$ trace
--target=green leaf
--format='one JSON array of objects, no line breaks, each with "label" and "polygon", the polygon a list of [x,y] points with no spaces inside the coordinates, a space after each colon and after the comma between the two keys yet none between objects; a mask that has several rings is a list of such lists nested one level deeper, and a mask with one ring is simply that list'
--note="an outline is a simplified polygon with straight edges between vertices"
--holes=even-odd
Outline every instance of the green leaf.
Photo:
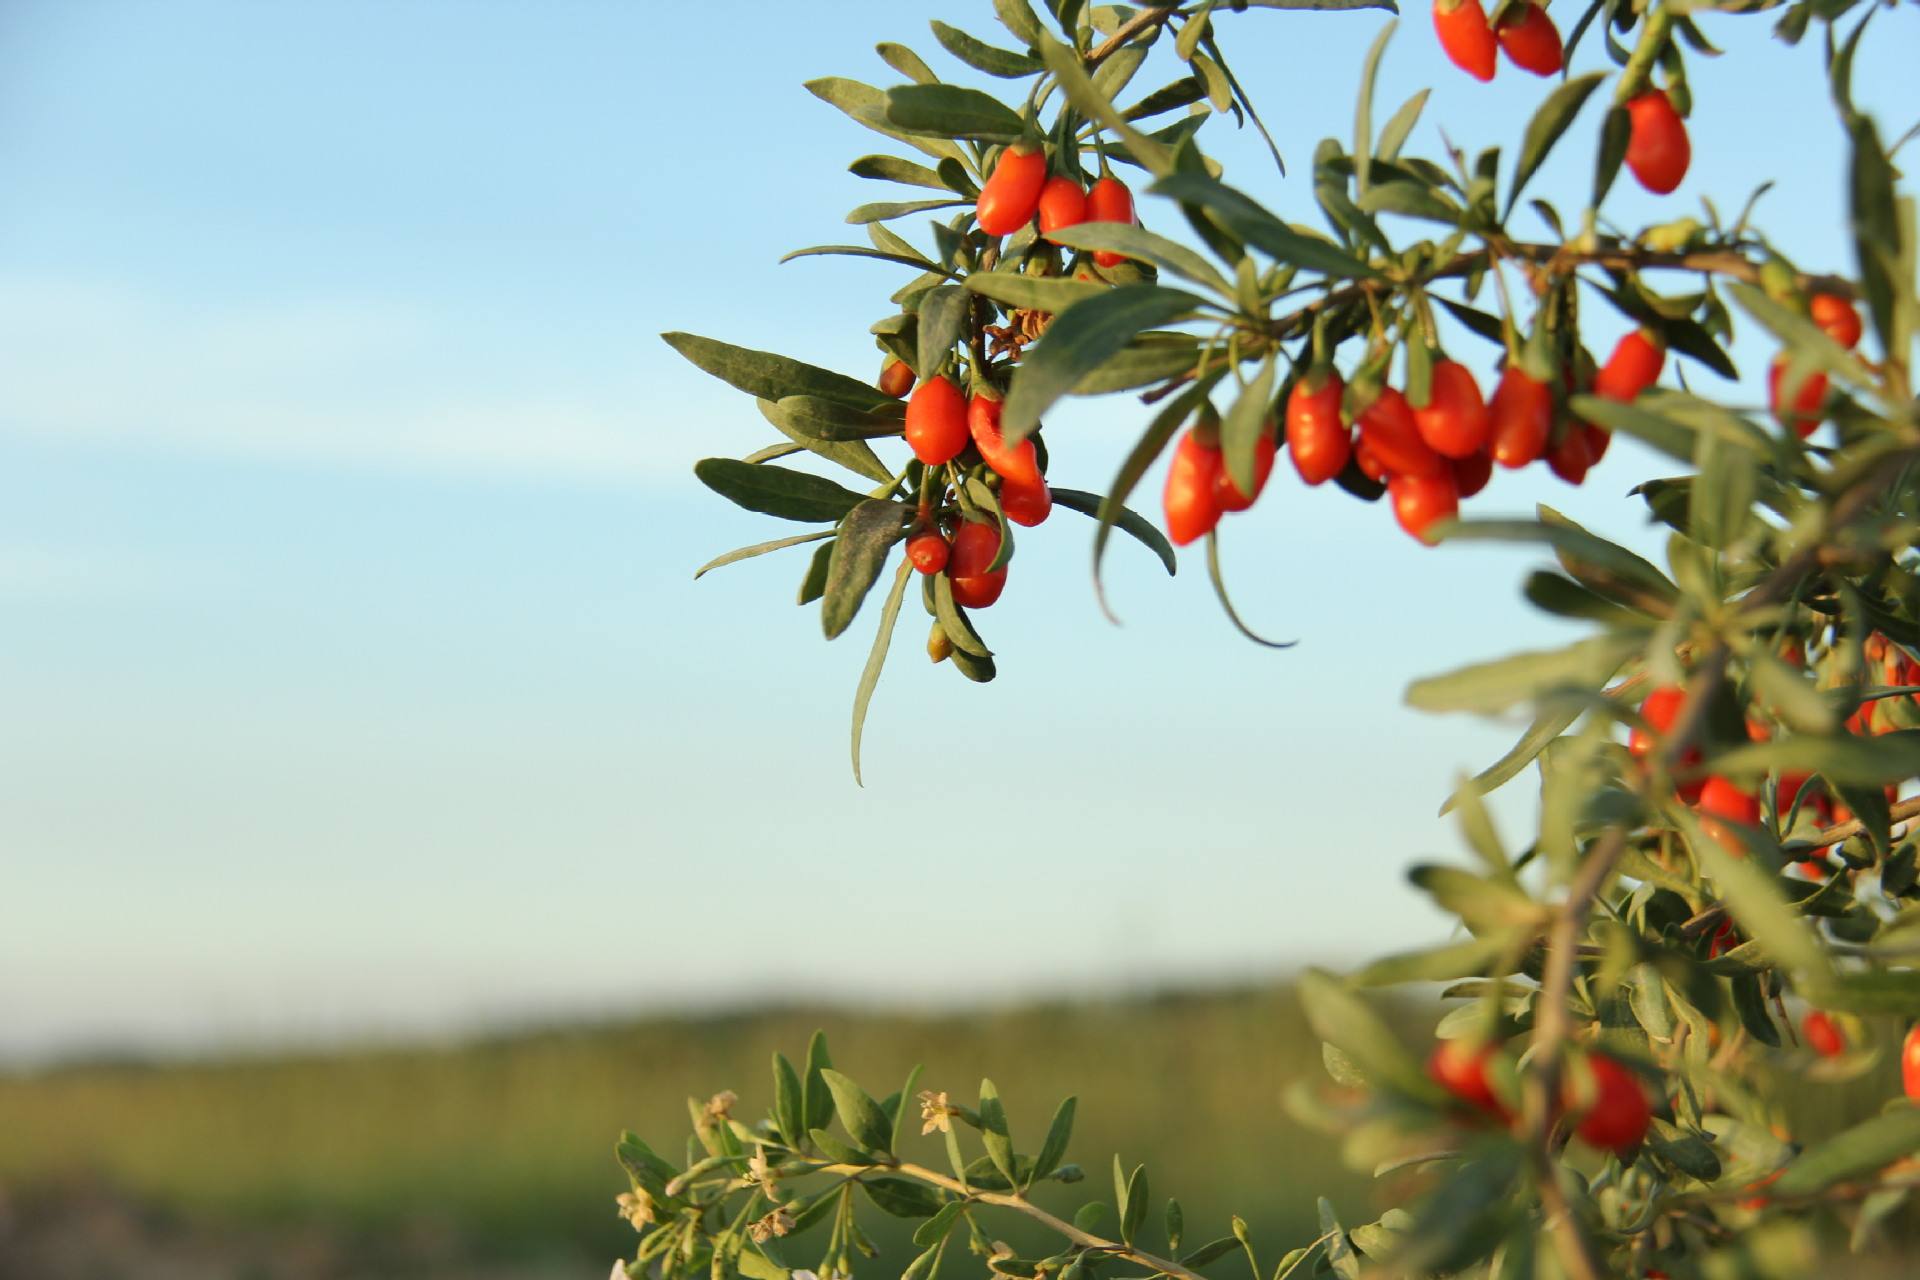
[{"label": "green leaf", "polygon": [[1123,1241],[1131,1245],[1144,1219],[1149,1202],[1149,1187],[1145,1165],[1137,1165],[1128,1177],[1124,1196],[1121,1203],[1121,1216],[1120,1233]]},{"label": "green leaf", "polygon": [[913,1243],[922,1248],[930,1248],[943,1240],[966,1207],[966,1202],[959,1200],[952,1200],[943,1205],[928,1222],[924,1223],[914,1232]]},{"label": "green leaf", "polygon": [[1133,128],[1110,99],[1097,88],[1084,69],[1079,52],[1040,32],[1033,44],[1068,100],[1076,110],[1115,133],[1131,157],[1156,176],[1172,172],[1172,154],[1169,149]]},{"label": "green leaf", "polygon": [[1467,212],[1437,190],[1410,180],[1393,180],[1373,186],[1358,202],[1360,208],[1370,214],[1385,212],[1439,223],[1451,227],[1458,227],[1465,221]]},{"label": "green leaf", "polygon": [[[778,403],[759,398],[755,403],[764,419],[790,441],[805,450],[878,483],[891,483],[891,474],[866,441],[857,439],[845,440],[827,440],[796,429]],[[806,424],[810,430],[820,430],[819,424],[811,421]],[[760,461],[749,459],[750,465],[761,465]]]},{"label": "green leaf", "polygon": [[1011,307],[1051,313],[1063,311],[1081,301],[1110,292],[1107,285],[1058,277],[1028,276],[1012,270],[971,273],[965,280],[966,289]]},{"label": "green leaf", "polygon": [[1580,707],[1556,708],[1539,715],[1512,748],[1493,764],[1469,780],[1442,807],[1439,813],[1443,815],[1464,799],[1465,793],[1487,794],[1514,778],[1569,728],[1580,715]]},{"label": "green leaf", "polygon": [[775,1095],[773,1114],[776,1128],[785,1142],[792,1147],[798,1148],[806,1136],[801,1081],[791,1062],[782,1054],[776,1051],[772,1058]]},{"label": "green leaf", "polygon": [[1101,520],[1109,526],[1118,528],[1134,537],[1158,556],[1170,575],[1176,574],[1177,561],[1174,549],[1162,532],[1137,513],[1117,503],[1113,504],[1112,519],[1107,519],[1106,506],[1111,500],[1085,491],[1057,488],[1051,489],[1055,504]]},{"label": "green leaf", "polygon": [[1255,632],[1244,621],[1231,601],[1219,559],[1219,536],[1217,528],[1208,532],[1206,546],[1206,560],[1210,583],[1215,593],[1217,601],[1232,626],[1245,638],[1263,647],[1274,649],[1286,649],[1296,646],[1297,641],[1274,641]]},{"label": "green leaf", "polygon": [[857,159],[849,165],[849,171],[859,177],[943,190],[951,189],[945,180],[933,169],[901,158],[887,155],[868,155]]},{"label": "green leaf", "polygon": [[1017,113],[986,93],[952,84],[902,85],[885,93],[885,114],[888,122],[905,133],[923,136],[996,142],[1016,142],[1026,134],[1026,124]]},{"label": "green leaf", "polygon": [[1394,0],[1244,0],[1249,7],[1302,11],[1354,11],[1366,9],[1379,9],[1398,14],[1400,10]]},{"label": "green leaf", "polygon": [[1186,246],[1138,226],[1112,222],[1085,222],[1057,229],[1049,238],[1062,245],[1088,250],[1106,250],[1151,263],[1162,270],[1181,277],[1194,284],[1211,290],[1223,298],[1234,297],[1233,287],[1216,267],[1199,254]]},{"label": "green leaf", "polygon": [[814,1128],[809,1135],[815,1147],[828,1159],[838,1164],[869,1165],[875,1163],[875,1157],[842,1141],[830,1132],[820,1128]]},{"label": "green leaf", "polygon": [[1310,969],[1299,978],[1299,996],[1314,1034],[1349,1056],[1375,1085],[1390,1085],[1415,1097],[1434,1098],[1437,1092],[1382,1019],[1355,994],[1322,970]]},{"label": "green leaf", "polygon": [[1143,334],[1079,381],[1073,388],[1074,394],[1085,396],[1098,395],[1145,386],[1192,371],[1199,357],[1200,345],[1191,335],[1165,332]]},{"label": "green leaf", "polygon": [[1822,1007],[1829,1010],[1872,1015],[1886,1014],[1912,1017],[1920,1005],[1920,970],[1905,969],[1901,970],[1872,970],[1840,973],[1822,986],[1819,993]]},{"label": "green leaf", "polygon": [[953,141],[917,137],[894,126],[887,116],[888,96],[876,87],[838,77],[826,77],[806,82],[804,87],[817,97],[835,107],[865,127],[911,146],[938,159],[950,159],[961,163],[964,153]]},{"label": "green leaf", "polygon": [[1255,459],[1257,444],[1272,422],[1273,385],[1275,377],[1274,359],[1270,354],[1262,362],[1254,378],[1241,391],[1222,419],[1220,431],[1220,446],[1227,473],[1242,494],[1254,493]]},{"label": "green leaf", "polygon": [[1633,604],[1643,600],[1658,605],[1677,600],[1678,590],[1656,567],[1640,556],[1590,532],[1548,508],[1542,507],[1539,521],[1455,521],[1446,532],[1446,541],[1477,540],[1543,544],[1552,547],[1568,573],[1586,586],[1611,599]]},{"label": "green leaf", "polygon": [[[916,251],[909,253],[857,245],[820,245],[789,251],[778,260],[782,264],[811,256],[849,256],[890,262],[953,279],[953,273],[937,266]],[[879,227],[869,223],[870,231]]]},{"label": "green leaf", "polygon": [[694,576],[696,580],[710,570],[787,547],[808,543],[835,536],[833,530],[822,530],[768,541],[730,551],[709,561],[696,571]]},{"label": "green leaf", "polygon": [[806,1073],[803,1079],[803,1115],[805,1124],[809,1129],[823,1127],[833,1116],[833,1101],[824,1079],[824,1071],[832,1066],[825,1034],[816,1030],[809,1041]]},{"label": "green leaf", "polygon": [[[1897,205],[1895,173],[1872,120],[1862,115],[1850,123],[1849,207],[1858,271],[1869,313],[1886,352],[1906,354],[1913,307],[1911,261],[1915,246],[1904,241],[1911,235],[1910,220],[1903,224]],[[1902,263],[1907,267],[1904,274],[1894,265]]]},{"label": "green leaf", "polygon": [[1014,1155],[1005,1111],[996,1088],[990,1079],[983,1079],[980,1089],[979,1112],[983,1143],[994,1166],[1011,1184],[1015,1178]]},{"label": "green leaf", "polygon": [[1390,163],[1397,159],[1400,151],[1417,122],[1430,94],[1430,89],[1421,89],[1407,100],[1388,121],[1381,131],[1375,154],[1377,159]]},{"label": "green leaf", "polygon": [[768,464],[750,464],[727,458],[707,458],[695,464],[695,475],[708,487],[745,509],[786,519],[809,521],[837,520],[865,500],[864,496],[821,477]]},{"label": "green leaf", "polygon": [[789,429],[790,439],[803,437],[830,442],[862,440],[900,435],[904,428],[904,407],[897,402],[878,411],[860,410],[835,401],[813,396],[787,396],[775,403],[771,414],[767,415],[775,424]]},{"label": "green leaf", "polygon": [[953,600],[950,578],[945,574],[935,574],[931,580],[935,601],[935,615],[956,650],[981,659],[991,659],[993,655],[974,629],[964,611]]},{"label": "green leaf", "polygon": [[1749,673],[1755,691],[1786,725],[1797,733],[1820,736],[1832,733],[1837,726],[1838,718],[1832,702],[1794,669],[1770,653],[1757,651],[1749,656]]},{"label": "green leaf", "polygon": [[[1121,505],[1194,407],[1204,400],[1212,384],[1205,379],[1170,399],[1158,412],[1124,460],[1111,485],[1109,494],[1101,500],[1096,516],[1098,523],[1092,550],[1092,570],[1097,599],[1104,614],[1112,621],[1119,622],[1106,602],[1100,570],[1108,535],[1115,526],[1127,527],[1125,516],[1141,525],[1141,531],[1128,529],[1158,552],[1172,575],[1175,571],[1175,558],[1172,548],[1158,530]],[[1060,489],[1053,490],[1056,503],[1062,502]],[[1152,530],[1152,542],[1144,530]]]},{"label": "green leaf", "polygon": [[1044,36],[1044,29],[1026,0],[992,0],[996,15],[1004,26],[1018,39],[1022,41],[1030,48],[1036,47]]},{"label": "green leaf", "polygon": [[924,1184],[902,1178],[882,1176],[864,1176],[856,1180],[874,1204],[891,1215],[903,1218],[931,1218],[943,1210],[945,1202],[935,1191]]},{"label": "green leaf", "polygon": [[1417,981],[1438,981],[1477,976],[1490,976],[1489,967],[1514,945],[1514,936],[1507,933],[1494,933],[1436,947],[1390,955],[1371,962],[1355,975],[1354,981],[1361,986],[1385,986]]},{"label": "green leaf", "polygon": [[1713,758],[1715,771],[1742,778],[1751,778],[1765,772],[1817,772],[1832,782],[1872,785],[1901,782],[1920,773],[1920,730],[1902,730],[1866,738],[1845,734],[1823,737],[1800,733],[1770,741],[1741,745]]},{"label": "green leaf", "polygon": [[1443,675],[1419,680],[1408,687],[1406,699],[1410,706],[1430,711],[1460,710],[1495,714],[1560,688],[1597,689],[1629,658],[1640,650],[1643,638],[1629,634],[1602,634],[1557,650],[1527,652],[1464,667]]},{"label": "green leaf", "polygon": [[956,285],[941,285],[927,291],[922,297],[919,312],[916,373],[923,382],[937,375],[956,344],[961,340],[972,301],[966,289]]},{"label": "green leaf", "polygon": [[1834,1185],[1874,1173],[1894,1161],[1920,1151],[1920,1109],[1900,1102],[1883,1113],[1813,1146],[1790,1163],[1770,1190],[1781,1196],[1799,1196],[1816,1194]]},{"label": "green leaf", "polygon": [[679,353],[704,371],[753,396],[776,402],[787,396],[814,396],[871,412],[893,402],[869,383],[782,356],[746,348],[683,332],[667,332],[661,337]]},{"label": "green leaf", "polygon": [[1591,204],[1595,209],[1601,206],[1617,175],[1631,137],[1631,117],[1624,106],[1612,105],[1604,118],[1601,136],[1601,144],[1596,153],[1595,177]]},{"label": "green leaf", "polygon": [[939,79],[916,53],[906,46],[892,42],[882,42],[875,45],[875,52],[892,68],[916,83],[937,83]]},{"label": "green leaf", "polygon": [[1200,174],[1180,173],[1163,177],[1152,186],[1152,192],[1204,209],[1240,240],[1269,254],[1278,261],[1339,278],[1378,278],[1378,271],[1330,242],[1288,226],[1241,192]]},{"label": "green leaf", "polygon": [[1045,1178],[1058,1168],[1066,1153],[1071,1135],[1077,1100],[1074,1096],[1070,1096],[1061,1103],[1053,1117],[1039,1154],[1036,1158],[1031,1180],[1037,1181]]},{"label": "green leaf", "polygon": [[1740,307],[1785,344],[1796,358],[1808,361],[1810,368],[1828,372],[1856,387],[1874,388],[1877,384],[1873,376],[1850,351],[1842,347],[1808,318],[1769,297],[1761,289],[1738,282],[1728,282],[1726,287]]},{"label": "green leaf", "polygon": [[822,1071],[822,1076],[831,1094],[839,1120],[848,1133],[865,1149],[875,1154],[884,1155],[890,1151],[891,1125],[880,1105],[854,1081],[842,1073],[829,1068]]},{"label": "green leaf", "polygon": [[1339,1280],[1360,1280],[1360,1263],[1331,1203],[1323,1197],[1317,1200],[1320,1229],[1326,1240],[1326,1262]]},{"label": "green leaf", "polygon": [[862,225],[890,220],[918,213],[948,208],[971,206],[971,201],[949,198],[948,199],[901,202],[886,202],[863,204],[848,213],[845,220],[850,224]]},{"label": "green leaf", "polygon": [[1525,131],[1503,219],[1509,216],[1526,184],[1570,125],[1591,93],[1608,76],[1606,71],[1594,71],[1565,81],[1550,93],[1531,119]]},{"label": "green leaf", "polygon": [[816,548],[803,579],[798,593],[797,604],[803,607],[821,598],[824,593],[827,570],[832,550],[831,545],[824,545]]},{"label": "green leaf", "polygon": [[1009,445],[1027,437],[1040,423],[1041,416],[1084,377],[1127,346],[1138,333],[1192,313],[1203,300],[1185,291],[1146,284],[1116,288],[1099,297],[1089,298],[1056,315],[1042,338],[1028,351],[1014,375],[1003,411],[1002,428]]},{"label": "green leaf", "polygon": [[1714,838],[1698,835],[1698,825],[1688,817],[1687,826],[1690,841],[1703,870],[1712,877],[1745,936],[1760,943],[1770,957],[1814,982],[1829,969],[1820,944],[1781,894],[1778,877],[1770,874],[1750,859],[1733,857]]},{"label": "green leaf", "polygon": [[903,560],[884,606],[874,644],[857,687],[853,708],[851,750],[854,775],[857,783],[861,785],[860,748],[867,708],[881,673],[894,626],[898,616],[912,570],[911,563]]},{"label": "green leaf", "polygon": [[836,638],[848,628],[883,567],[893,544],[904,536],[906,522],[912,518],[911,507],[885,499],[870,499],[857,505],[842,522],[829,562],[821,612],[823,628],[828,639]]},{"label": "green leaf", "polygon": [[1026,53],[1017,53],[990,45],[936,19],[931,22],[933,33],[941,45],[956,58],[977,70],[1002,78],[1019,78],[1038,73],[1044,67],[1040,60]]},{"label": "green leaf", "polygon": [[1397,21],[1390,21],[1381,28],[1366,56],[1356,102],[1355,135],[1352,157],[1356,194],[1364,198],[1370,186],[1372,134],[1371,115],[1379,66],[1388,43],[1397,28]]}]

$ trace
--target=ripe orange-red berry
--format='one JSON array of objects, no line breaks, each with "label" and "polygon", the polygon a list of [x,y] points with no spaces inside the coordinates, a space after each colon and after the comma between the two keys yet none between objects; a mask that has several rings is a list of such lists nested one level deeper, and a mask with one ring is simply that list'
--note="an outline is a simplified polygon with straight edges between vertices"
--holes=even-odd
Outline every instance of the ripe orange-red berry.
[{"label": "ripe orange-red berry", "polygon": [[1547,454],[1549,468],[1559,479],[1576,486],[1582,484],[1593,463],[1590,438],[1583,423],[1568,421],[1559,440],[1552,445]]},{"label": "ripe orange-red berry", "polygon": [[1163,505],[1168,534],[1175,545],[1186,545],[1212,531],[1222,514],[1215,494],[1222,463],[1219,449],[1202,441],[1197,430],[1189,429],[1179,442],[1169,468],[1163,495]]},{"label": "ripe orange-red berry", "polygon": [[[1132,225],[1135,221],[1135,210],[1131,192],[1124,182],[1110,175],[1106,175],[1097,180],[1088,191],[1086,221],[1111,222]],[[1113,267],[1126,260],[1125,255],[1109,250],[1096,250],[1093,255],[1095,263],[1101,267]]]},{"label": "ripe orange-red berry", "polygon": [[1351,432],[1342,417],[1343,380],[1335,370],[1327,369],[1298,380],[1289,394],[1286,410],[1286,438],[1292,462],[1304,482],[1315,486],[1333,478],[1345,467],[1352,450]]},{"label": "ripe orange-red berry", "polygon": [[1512,469],[1524,467],[1544,456],[1552,425],[1552,394],[1548,385],[1529,376],[1517,365],[1509,364],[1502,373],[1489,406],[1491,455],[1501,466]]},{"label": "ripe orange-red berry", "polygon": [[1905,1037],[1902,1048],[1901,1062],[1903,1089],[1907,1097],[1920,1102],[1920,1025],[1916,1025]]},{"label": "ripe orange-red berry", "polygon": [[1003,479],[999,494],[1002,510],[1010,522],[1027,527],[1037,526],[1047,518],[1053,506],[1051,491],[1044,479],[1037,476],[1030,481]]},{"label": "ripe orange-red berry", "polygon": [[928,465],[942,465],[958,455],[965,447],[969,439],[966,397],[950,379],[943,376],[933,378],[914,391],[907,404],[904,437],[917,459]]},{"label": "ripe orange-red berry", "polygon": [[1825,1011],[1813,1010],[1806,1015],[1802,1023],[1802,1033],[1807,1044],[1818,1056],[1831,1058],[1839,1056],[1846,1051],[1847,1046],[1845,1034]]},{"label": "ripe orange-red berry", "polygon": [[1451,460],[1450,466],[1455,482],[1458,498],[1463,499],[1471,497],[1482,491],[1490,481],[1493,467],[1492,456],[1484,450],[1466,458]]},{"label": "ripe orange-red berry", "polygon": [[1086,193],[1074,179],[1061,175],[1056,175],[1047,179],[1041,190],[1038,201],[1039,228],[1042,236],[1050,240],[1054,231],[1086,221],[1088,217],[1088,203]]},{"label": "ripe orange-red berry", "polygon": [[1666,351],[1665,344],[1642,328],[1629,333],[1619,340],[1606,362],[1596,373],[1592,389],[1595,395],[1624,403],[1633,401],[1638,395],[1657,380],[1664,365]]},{"label": "ripe orange-red berry", "polygon": [[990,236],[1004,236],[1019,230],[1034,217],[1047,175],[1047,162],[1044,149],[1017,144],[1004,149],[982,188],[976,202],[976,221],[982,232]]},{"label": "ripe orange-red berry", "polygon": [[1855,347],[1862,336],[1863,328],[1859,314],[1850,302],[1838,295],[1827,293],[1814,293],[1809,300],[1809,312],[1813,322],[1838,344],[1849,349]]},{"label": "ripe orange-red berry", "polygon": [[1433,524],[1457,516],[1459,497],[1454,476],[1450,469],[1444,469],[1436,475],[1392,474],[1387,483],[1394,514],[1402,528],[1419,540],[1431,544],[1430,530]]},{"label": "ripe orange-red berry", "polygon": [[1690,143],[1685,124],[1666,92],[1649,89],[1626,103],[1632,125],[1625,157],[1627,166],[1643,187],[1656,194],[1669,194],[1684,180],[1690,162]]},{"label": "ripe orange-red berry", "polygon": [[992,605],[1003,592],[1008,572],[1005,566],[990,573],[986,571],[1001,549],[1001,537],[997,526],[990,523],[963,522],[956,531],[947,568],[954,601],[964,607],[982,608]]},{"label": "ripe orange-red berry", "polygon": [[1392,387],[1383,387],[1377,397],[1359,417],[1359,436],[1369,451],[1388,474],[1431,476],[1440,474],[1446,470],[1442,459],[1421,436],[1413,411],[1402,393]]},{"label": "ripe orange-red berry", "polygon": [[1470,371],[1454,361],[1441,359],[1432,367],[1428,403],[1412,410],[1421,439],[1438,454],[1450,459],[1467,458],[1487,445],[1491,430],[1491,419],[1478,386]]},{"label": "ripe orange-red berry", "polygon": [[1769,404],[1775,418],[1802,438],[1807,438],[1820,426],[1822,419],[1821,409],[1826,397],[1828,382],[1825,372],[1810,371],[1800,380],[1789,404],[1784,396],[1788,361],[1784,354],[1775,357],[1769,369]]},{"label": "ripe orange-red berry", "polygon": [[1651,1110],[1645,1091],[1636,1075],[1609,1057],[1597,1054],[1587,1058],[1596,1090],[1594,1097],[1576,1124],[1576,1131],[1583,1140],[1597,1148],[1619,1154],[1627,1153],[1639,1145],[1646,1133],[1651,1119]]},{"label": "ripe orange-red berry", "polygon": [[1488,1065],[1496,1056],[1495,1046],[1476,1044],[1460,1039],[1438,1041],[1426,1063],[1426,1074],[1455,1098],[1473,1108],[1490,1115],[1504,1117],[1506,1109],[1493,1089],[1488,1077]]},{"label": "ripe orange-red berry", "polygon": [[965,418],[968,432],[982,458],[992,470],[1005,480],[1029,486],[1041,481],[1036,446],[1030,437],[1013,446],[1006,443],[1001,425],[1004,403],[997,391],[982,388],[968,402]]},{"label": "ripe orange-red berry", "polygon": [[1250,508],[1263,491],[1274,466],[1277,446],[1274,436],[1264,430],[1255,442],[1254,463],[1254,488],[1251,495],[1243,494],[1233,480],[1223,462],[1215,478],[1215,499],[1222,512],[1239,512]]},{"label": "ripe orange-red berry", "polygon": [[1488,82],[1493,79],[1497,68],[1498,43],[1479,0],[1435,0],[1433,11],[1434,26],[1443,51],[1454,64],[1478,80]]},{"label": "ripe orange-red berry", "polygon": [[1538,76],[1551,76],[1559,73],[1563,66],[1563,48],[1559,32],[1544,8],[1538,4],[1528,2],[1517,17],[1510,18],[1499,25],[1497,35],[1500,46],[1515,65]]},{"label": "ripe orange-red berry", "polygon": [[903,361],[896,359],[889,359],[883,367],[877,386],[882,393],[896,399],[906,396],[913,386],[915,381],[913,369]]},{"label": "ripe orange-red berry", "polygon": [[951,548],[946,538],[939,533],[930,531],[918,534],[909,539],[906,545],[907,558],[919,572],[929,575],[941,572],[949,562]]}]

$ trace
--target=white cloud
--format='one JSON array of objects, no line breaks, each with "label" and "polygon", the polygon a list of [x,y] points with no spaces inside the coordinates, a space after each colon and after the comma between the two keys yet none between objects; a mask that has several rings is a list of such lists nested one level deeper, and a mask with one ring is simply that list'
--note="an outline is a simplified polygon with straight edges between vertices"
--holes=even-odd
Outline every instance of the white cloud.
[{"label": "white cloud", "polygon": [[644,420],[645,401],[629,387],[544,385],[539,375],[502,358],[486,336],[463,328],[460,314],[438,315],[408,304],[297,302],[219,306],[95,284],[12,280],[0,282],[0,434],[90,441],[108,447],[275,459],[304,464],[628,483],[670,474],[678,480],[697,447],[690,429],[662,438],[661,423]]}]

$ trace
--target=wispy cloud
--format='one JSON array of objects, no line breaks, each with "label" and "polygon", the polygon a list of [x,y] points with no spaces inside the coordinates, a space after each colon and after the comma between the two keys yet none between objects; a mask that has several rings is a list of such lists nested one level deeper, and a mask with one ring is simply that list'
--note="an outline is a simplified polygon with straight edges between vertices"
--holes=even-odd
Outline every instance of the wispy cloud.
[{"label": "wispy cloud", "polygon": [[552,385],[534,367],[505,369],[496,345],[461,326],[461,317],[391,302],[208,303],[86,283],[0,279],[0,433],[93,442],[114,447],[277,459],[294,463],[623,483],[683,472],[692,439],[661,439],[664,424],[643,419],[644,400],[627,387]]}]

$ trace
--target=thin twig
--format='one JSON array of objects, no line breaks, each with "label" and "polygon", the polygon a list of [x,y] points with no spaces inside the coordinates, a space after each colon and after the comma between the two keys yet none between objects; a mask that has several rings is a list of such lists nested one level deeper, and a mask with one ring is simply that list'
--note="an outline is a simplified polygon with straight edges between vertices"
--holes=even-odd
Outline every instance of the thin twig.
[{"label": "thin twig", "polygon": [[1115,30],[1113,34],[1090,52],[1084,60],[1088,71],[1093,70],[1137,35],[1162,25],[1180,12],[1178,4],[1161,6],[1151,6],[1141,10]]}]

